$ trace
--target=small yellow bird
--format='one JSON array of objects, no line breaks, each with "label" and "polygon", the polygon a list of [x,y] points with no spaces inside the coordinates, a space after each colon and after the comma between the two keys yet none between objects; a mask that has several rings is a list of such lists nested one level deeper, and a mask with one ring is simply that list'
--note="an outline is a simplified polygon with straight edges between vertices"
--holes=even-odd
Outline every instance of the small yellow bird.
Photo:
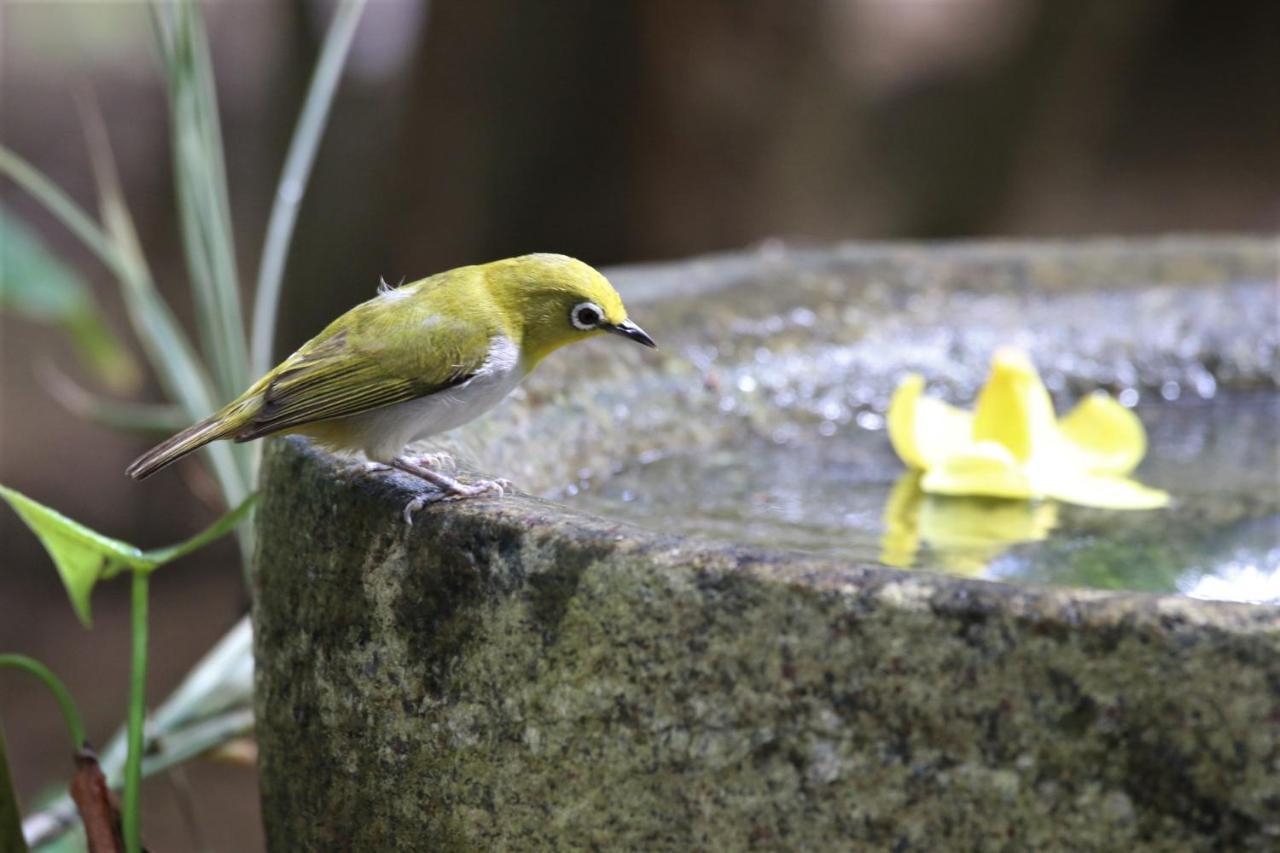
[{"label": "small yellow bird", "polygon": [[[492,408],[517,386],[542,359],[561,346],[606,332],[655,348],[652,338],[629,319],[620,297],[603,274],[577,260],[557,254],[533,254],[445,272],[398,288],[382,287],[376,297],[349,310],[221,410],[146,452],[126,469],[129,476],[140,480],[212,441],[229,438],[241,443],[272,434],[302,434],[337,452],[362,452],[371,462],[387,464],[433,484],[442,496],[465,497],[503,492],[503,481],[480,481],[466,485],[431,468],[429,458],[414,460],[402,454],[407,444],[464,425]],[[418,497],[405,508],[406,520],[430,499]]]}]

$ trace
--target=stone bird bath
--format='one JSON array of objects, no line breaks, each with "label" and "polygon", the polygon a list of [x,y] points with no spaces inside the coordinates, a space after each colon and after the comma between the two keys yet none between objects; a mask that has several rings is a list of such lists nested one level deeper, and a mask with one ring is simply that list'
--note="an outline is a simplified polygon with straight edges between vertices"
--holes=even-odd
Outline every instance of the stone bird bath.
[{"label": "stone bird bath", "polygon": [[[605,340],[554,356],[514,401],[444,444],[471,470],[509,477],[530,494],[431,506],[408,528],[399,513],[417,485],[400,476],[363,477],[297,439],[276,442],[266,455],[256,565],[257,722],[265,825],[273,849],[848,849],[947,850],[1276,849],[1280,844],[1280,607],[1081,587],[1076,582],[1178,590],[1190,575],[1151,557],[1152,529],[1180,555],[1183,532],[1251,531],[1243,540],[1278,548],[1274,395],[1278,384],[1277,251],[1271,240],[1173,238],[1131,242],[781,248],[610,272],[637,319],[660,341],[657,355]],[[1219,470],[1240,472],[1214,494],[1179,501],[1169,515],[1118,530],[1129,550],[1107,551],[1109,521],[1065,515],[1075,539],[1009,547],[977,579],[879,564],[877,498],[898,473],[880,428],[886,401],[903,369],[919,370],[956,402],[971,399],[994,345],[1024,345],[1060,397],[1101,386],[1150,399],[1263,394],[1262,433],[1202,443],[1149,472],[1156,484],[1188,495]],[[824,463],[823,442],[841,439],[855,449]],[[1078,571],[1082,552],[1106,565],[1102,575]],[[1019,582],[990,581],[1000,564]],[[828,491],[806,504],[806,483]]]}]

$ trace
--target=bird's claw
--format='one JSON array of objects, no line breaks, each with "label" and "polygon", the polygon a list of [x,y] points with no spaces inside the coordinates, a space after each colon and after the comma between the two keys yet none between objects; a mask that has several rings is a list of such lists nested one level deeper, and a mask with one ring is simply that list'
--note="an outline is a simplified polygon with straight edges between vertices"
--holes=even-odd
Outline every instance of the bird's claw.
[{"label": "bird's claw", "polygon": [[442,468],[457,471],[457,464],[453,456],[447,452],[437,452],[418,456],[415,460],[420,466],[430,469],[437,470]]},{"label": "bird's claw", "polygon": [[418,496],[407,502],[402,511],[402,516],[405,523],[411,527],[413,524],[413,515],[427,505],[445,500],[448,496],[444,493],[436,491],[432,491]]},{"label": "bird's claw", "polygon": [[457,490],[450,497],[458,499],[476,497],[491,494],[496,497],[500,498],[515,488],[509,480],[499,478],[494,480],[478,480],[468,485],[460,484],[461,488]]},{"label": "bird's claw", "polygon": [[446,489],[436,489],[416,497],[406,504],[402,513],[405,523],[412,526],[414,514],[429,504],[450,500],[458,500],[490,495],[501,499],[506,493],[514,490],[514,484],[509,480],[500,478],[493,480],[479,480],[470,484],[454,483],[454,487]]}]

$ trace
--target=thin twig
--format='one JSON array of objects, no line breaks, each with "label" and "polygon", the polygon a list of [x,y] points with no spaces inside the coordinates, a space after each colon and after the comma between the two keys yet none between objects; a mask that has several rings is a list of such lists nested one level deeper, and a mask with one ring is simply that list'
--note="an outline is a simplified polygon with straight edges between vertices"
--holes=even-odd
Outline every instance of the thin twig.
[{"label": "thin twig", "polygon": [[124,848],[119,808],[102,772],[95,753],[86,745],[74,755],[76,771],[70,786],[71,796],[76,805],[84,830],[89,853],[120,853]]}]

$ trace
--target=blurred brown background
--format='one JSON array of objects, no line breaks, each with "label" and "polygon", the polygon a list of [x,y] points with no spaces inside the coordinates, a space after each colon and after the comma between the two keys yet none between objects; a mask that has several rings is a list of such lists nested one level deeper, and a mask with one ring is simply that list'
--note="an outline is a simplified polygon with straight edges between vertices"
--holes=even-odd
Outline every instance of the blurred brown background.
[{"label": "blurred brown background", "polygon": [[[829,0],[632,0],[507,0],[373,0],[366,11],[304,205],[288,267],[279,352],[289,351],[343,309],[371,295],[379,277],[412,279],[447,267],[530,251],[560,251],[601,265],[739,248],[773,236],[797,240],[1128,234],[1196,230],[1276,231],[1280,209],[1280,4],[1144,0]],[[147,9],[137,3],[4,2],[0,7],[3,140],[92,208],[92,184],[72,91],[89,85],[103,106],[141,236],[163,287],[188,321],[190,308],[175,224],[166,110]],[[47,358],[75,372],[66,343],[49,330],[0,316],[0,479],[107,533],[150,547],[193,533],[215,513],[193,465],[137,486],[121,470],[148,442],[77,422],[40,390],[32,366]],[[252,278],[280,164],[331,7],[330,2],[225,0],[205,4],[218,76],[242,279]],[[7,510],[0,513],[0,649],[34,653],[66,677],[87,712],[91,735],[103,742],[123,713],[127,674],[125,588],[113,583],[98,593],[93,633],[80,630],[40,546]],[[161,574],[155,587],[151,696],[158,700],[246,607],[233,545],[227,542]],[[19,675],[0,676],[0,710],[23,795],[66,774],[65,739],[51,701]],[[202,764],[188,770],[200,834],[214,850],[260,847],[252,770]],[[6,184],[3,200],[79,264],[122,332],[126,327],[109,276],[29,200]],[[164,779],[147,783],[147,836],[154,850],[193,849],[198,843],[179,817],[177,786]]]}]

